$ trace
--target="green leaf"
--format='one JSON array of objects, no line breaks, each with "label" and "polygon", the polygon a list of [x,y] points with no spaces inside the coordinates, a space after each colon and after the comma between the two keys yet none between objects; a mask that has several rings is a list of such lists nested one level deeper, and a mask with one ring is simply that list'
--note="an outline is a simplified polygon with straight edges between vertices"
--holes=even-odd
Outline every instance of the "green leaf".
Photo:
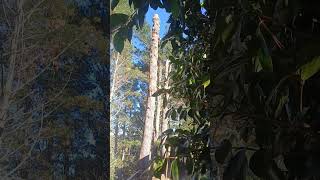
[{"label": "green leaf", "polygon": [[179,173],[178,160],[176,159],[172,161],[171,168],[172,179],[175,180],[179,180]]},{"label": "green leaf", "polygon": [[139,28],[142,29],[144,24],[145,18],[145,16],[148,10],[149,6],[147,3],[146,5],[145,5],[142,7],[138,9],[138,12],[136,17],[138,21]]},{"label": "green leaf", "polygon": [[161,0],[151,0],[150,3],[150,7],[154,9],[155,10],[157,10],[157,8],[162,6],[161,2],[159,1]]},{"label": "green leaf", "polygon": [[227,39],[231,36],[233,29],[234,31],[235,24],[236,23],[232,22],[231,23],[227,25],[227,26],[222,33],[221,36],[223,43],[225,43]]},{"label": "green leaf", "polygon": [[252,59],[254,66],[254,71],[256,72],[260,72],[262,69],[262,67],[258,56],[254,57]]},{"label": "green leaf", "polygon": [[165,130],[165,131],[161,133],[160,137],[168,136],[169,135],[173,134],[173,129],[169,129]]},{"label": "green leaf", "polygon": [[304,81],[308,79],[317,73],[320,69],[320,56],[313,58],[310,62],[304,65],[300,68],[299,68],[298,72],[300,72],[301,78]]},{"label": "green leaf", "polygon": [[262,33],[258,27],[257,32],[257,36],[260,41],[261,47],[258,51],[258,55],[259,61],[261,65],[264,70],[272,72],[273,70],[273,65],[271,56],[265,40]]},{"label": "green leaf", "polygon": [[171,5],[169,1],[170,0],[162,0],[163,5],[166,11],[167,12],[171,12]]},{"label": "green leaf", "polygon": [[145,1],[143,0],[133,0],[132,3],[133,1],[134,9],[138,9],[143,7],[141,6],[143,6]]},{"label": "green leaf", "polygon": [[210,79],[207,80],[201,84],[205,87],[203,88],[205,88],[209,86],[210,84]]},{"label": "green leaf", "polygon": [[280,114],[284,106],[289,100],[288,96],[282,96],[280,100],[276,110],[275,113],[275,118],[277,118]]},{"label": "green leaf", "polygon": [[193,76],[192,75],[189,79],[189,85],[195,84],[195,80]]},{"label": "green leaf", "polygon": [[128,21],[129,17],[128,15],[120,13],[114,13],[116,14],[112,14],[110,17],[110,23],[111,31],[123,25]]},{"label": "green leaf", "polygon": [[126,39],[126,38],[121,31],[118,31],[114,36],[113,40],[113,44],[116,51],[121,53],[124,47],[124,42]]},{"label": "green leaf", "polygon": [[154,172],[154,176],[158,178],[160,178],[162,173],[163,168],[165,164],[165,160],[163,159],[156,159],[153,165]]},{"label": "green leaf", "polygon": [[115,10],[114,9],[118,4],[120,0],[112,0],[111,3],[111,10]]},{"label": "green leaf", "polygon": [[168,42],[174,38],[174,34],[176,34],[171,30],[169,29],[168,33],[164,36],[161,40],[160,48],[163,49],[167,43]]},{"label": "green leaf", "polygon": [[172,0],[171,3],[171,12],[173,17],[175,18],[179,18],[180,12],[180,7],[179,0]]},{"label": "green leaf", "polygon": [[271,56],[267,54],[261,49],[259,49],[257,59],[258,57],[261,66],[264,70],[272,72],[273,70],[273,66]]},{"label": "green leaf", "polygon": [[176,120],[176,114],[177,116],[176,111],[177,110],[173,110],[171,114],[171,118],[172,120]]}]

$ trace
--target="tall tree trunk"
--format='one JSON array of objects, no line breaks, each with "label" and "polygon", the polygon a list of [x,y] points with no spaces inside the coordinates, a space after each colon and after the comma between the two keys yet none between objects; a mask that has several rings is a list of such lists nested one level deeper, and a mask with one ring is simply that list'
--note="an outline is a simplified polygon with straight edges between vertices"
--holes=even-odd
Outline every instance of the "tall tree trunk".
[{"label": "tall tree trunk", "polygon": [[[166,93],[164,98],[163,101],[163,115],[161,125],[161,132],[163,132],[167,130],[168,128],[168,117],[167,119],[166,115],[169,109],[168,103],[169,101],[169,95],[170,94]],[[169,83],[169,75],[171,68],[168,58],[165,63],[165,74],[164,72],[165,79],[165,83],[164,87],[165,89],[169,89],[170,88]],[[165,148],[163,147],[161,154],[164,155],[165,153]]]},{"label": "tall tree trunk", "polygon": [[[125,139],[126,128],[126,124],[125,122],[122,128],[123,133],[122,134],[122,141],[126,140]],[[122,156],[121,160],[124,161],[125,147],[122,147]]]},{"label": "tall tree trunk", "polygon": [[[160,131],[160,126],[161,112],[163,111],[162,100],[162,95],[158,95],[160,96],[157,96],[157,105],[156,112],[155,129],[155,136],[154,140],[156,141],[158,138],[161,132]],[[160,62],[158,62],[158,90],[162,88],[161,84],[162,82],[162,63]]]},{"label": "tall tree trunk", "polygon": [[110,101],[112,101],[114,97],[115,88],[117,80],[118,66],[119,59],[120,53],[117,52],[116,55],[115,60],[114,71],[112,77],[113,75],[112,80],[112,82],[110,90]]},{"label": "tall tree trunk", "polygon": [[140,170],[144,170],[144,169],[148,168],[151,154],[151,149],[153,137],[155,108],[155,97],[151,96],[156,92],[157,86],[157,64],[158,56],[159,34],[159,27],[160,29],[159,17],[156,13],[153,18],[152,39],[150,50],[149,83],[148,101],[147,102],[146,115],[144,125],[144,130],[143,139],[140,152],[139,160],[140,166]]},{"label": "tall tree trunk", "polygon": [[115,124],[115,133],[114,137],[115,135],[114,140],[114,144],[115,142],[114,147],[114,154],[116,158],[118,155],[118,140],[119,136],[118,138],[119,134],[119,123],[117,119],[114,121],[116,121]]}]

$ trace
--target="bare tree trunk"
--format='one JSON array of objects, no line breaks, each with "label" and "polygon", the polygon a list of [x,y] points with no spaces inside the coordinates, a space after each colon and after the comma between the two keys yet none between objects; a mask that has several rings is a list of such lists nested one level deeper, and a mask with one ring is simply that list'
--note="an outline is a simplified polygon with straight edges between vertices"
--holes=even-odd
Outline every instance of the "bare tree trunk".
[{"label": "bare tree trunk", "polygon": [[[122,141],[126,139],[125,138],[126,126],[125,122],[122,128],[122,132],[123,130],[122,135]],[[125,147],[123,147],[122,150],[122,156],[121,160],[124,161],[124,160],[125,156],[124,158],[125,151]]]},{"label": "bare tree trunk", "polygon": [[[161,93],[158,97],[157,95],[157,107],[156,112],[155,129],[155,136],[154,140],[155,142],[158,138],[161,132],[160,131],[160,126],[161,112],[163,111],[162,100],[162,96]],[[162,82],[162,63],[160,62],[158,62],[158,90],[162,88],[161,84]]]},{"label": "bare tree trunk", "polygon": [[118,140],[119,136],[118,138],[119,134],[119,124],[118,120],[114,120],[116,121],[115,124],[115,136],[114,134],[115,138],[114,136],[115,139],[114,144],[115,142],[114,150],[114,154],[116,158],[118,155]]},{"label": "bare tree trunk", "polygon": [[[167,119],[166,115],[169,109],[168,103],[169,99],[169,95],[170,94],[166,93],[164,98],[163,109],[163,115],[161,125],[161,132],[163,132],[167,130],[168,128],[168,117]],[[169,89],[170,88],[169,83],[169,74],[171,69],[168,58],[165,63],[165,71],[164,75],[165,77],[165,83],[164,87],[165,89]],[[163,147],[161,154],[164,155],[165,153],[165,148]]]},{"label": "bare tree trunk", "polygon": [[110,101],[112,101],[114,97],[115,87],[116,82],[117,78],[118,64],[120,53],[117,52],[116,55],[114,69],[112,80],[112,82],[110,90]]},{"label": "bare tree trunk", "polygon": [[151,149],[153,137],[154,126],[155,104],[155,97],[151,96],[156,92],[157,86],[157,64],[158,56],[159,34],[159,27],[160,29],[159,17],[156,13],[153,18],[152,39],[150,50],[150,54],[149,85],[148,99],[147,103],[146,114],[144,125],[144,130],[143,139],[140,152],[139,160],[140,166],[140,170],[143,170],[148,168],[150,159],[151,157]]}]

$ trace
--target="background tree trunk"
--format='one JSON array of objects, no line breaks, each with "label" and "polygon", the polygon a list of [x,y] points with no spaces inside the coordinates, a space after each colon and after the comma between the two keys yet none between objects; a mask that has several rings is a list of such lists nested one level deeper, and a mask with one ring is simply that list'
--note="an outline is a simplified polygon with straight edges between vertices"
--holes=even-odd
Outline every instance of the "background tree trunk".
[{"label": "background tree trunk", "polygon": [[115,138],[114,144],[115,142],[114,149],[114,154],[117,158],[118,154],[118,140],[119,136],[118,138],[119,134],[119,124],[118,120],[116,120],[115,125],[115,136],[114,134]]},{"label": "background tree trunk", "polygon": [[[156,112],[155,129],[155,135],[154,140],[155,142],[158,138],[161,132],[160,131],[160,124],[161,116],[161,112],[163,112],[162,100],[162,96],[161,93],[158,97],[157,95],[157,107]],[[158,62],[158,90],[162,88],[161,84],[162,82],[162,63],[160,62]]]},{"label": "background tree trunk", "polygon": [[[170,94],[166,93],[164,98],[163,101],[163,113],[161,125],[161,132],[163,132],[167,130],[168,128],[168,117],[167,119],[166,115],[169,109],[168,103],[169,99],[169,95]],[[171,67],[170,66],[168,58],[165,63],[165,74],[164,72],[165,79],[165,83],[164,87],[165,89],[169,89],[170,88],[169,83],[169,75]],[[160,154],[164,155],[165,153],[165,149],[164,146]]]},{"label": "background tree trunk", "polygon": [[158,56],[159,34],[159,27],[160,29],[159,17],[156,13],[153,18],[152,39],[150,50],[150,55],[149,78],[149,88],[147,105],[146,114],[144,125],[144,129],[143,140],[141,145],[140,156],[139,155],[140,170],[142,170],[146,169],[149,165],[150,158],[151,154],[151,149],[153,137],[154,124],[155,106],[155,97],[151,96],[156,92],[157,86],[157,66]]}]

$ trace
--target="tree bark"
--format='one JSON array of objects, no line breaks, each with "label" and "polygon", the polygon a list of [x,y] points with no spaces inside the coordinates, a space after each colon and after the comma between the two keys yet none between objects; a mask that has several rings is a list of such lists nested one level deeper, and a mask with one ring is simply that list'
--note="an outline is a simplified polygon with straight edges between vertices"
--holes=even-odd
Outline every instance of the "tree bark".
[{"label": "tree bark", "polygon": [[[167,119],[166,115],[169,109],[168,103],[169,99],[169,95],[170,94],[166,93],[164,98],[163,101],[163,115],[161,125],[161,132],[163,132],[167,130],[168,128],[168,117]],[[165,89],[169,89],[170,88],[169,83],[169,74],[171,69],[168,58],[165,63],[165,74],[164,72],[165,79],[165,83],[164,87]],[[163,146],[161,153],[163,156],[165,153],[165,149]]]},{"label": "tree bark", "polygon": [[140,152],[139,160],[140,170],[144,170],[148,168],[151,156],[151,149],[153,137],[154,125],[155,106],[155,102],[156,98],[151,96],[156,92],[157,86],[157,64],[158,56],[159,34],[159,27],[160,29],[159,17],[156,13],[153,17],[152,40],[150,50],[150,55],[149,78],[149,88],[147,104],[145,120],[144,125],[144,130],[143,139]]},{"label": "tree bark", "polygon": [[115,133],[114,137],[115,135],[114,140],[114,144],[115,142],[114,149],[114,154],[116,158],[118,155],[118,140],[119,136],[118,138],[119,134],[119,124],[118,120],[114,120],[116,121],[115,124]]},{"label": "tree bark", "polygon": [[117,52],[116,54],[115,61],[114,70],[113,74],[111,87],[110,90],[110,100],[111,102],[114,98],[115,86],[116,86],[117,78],[118,68],[118,64],[120,53]]},{"label": "tree bark", "polygon": [[[157,95],[157,105],[156,112],[155,129],[155,136],[154,140],[155,142],[158,138],[161,132],[160,133],[160,128],[161,112],[163,111],[162,100],[162,96],[161,93],[158,97]],[[158,90],[162,88],[161,84],[162,82],[162,65],[160,61],[158,64]]]}]

